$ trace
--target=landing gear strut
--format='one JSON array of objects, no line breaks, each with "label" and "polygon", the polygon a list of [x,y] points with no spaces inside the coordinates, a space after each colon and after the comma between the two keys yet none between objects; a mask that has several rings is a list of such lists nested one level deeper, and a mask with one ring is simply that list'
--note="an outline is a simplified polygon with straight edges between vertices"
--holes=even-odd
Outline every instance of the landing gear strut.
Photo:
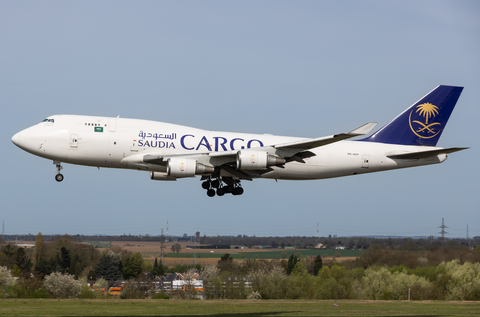
[{"label": "landing gear strut", "polygon": [[213,180],[209,178],[202,183],[202,188],[207,190],[207,195],[214,198],[215,194],[218,196],[222,196],[225,194],[230,193],[234,195],[239,195],[243,194],[244,190],[241,186],[241,180],[235,180],[230,177],[219,177]]},{"label": "landing gear strut", "polygon": [[57,169],[57,174],[55,175],[55,179],[58,183],[59,182],[63,181],[64,177],[60,172],[62,171],[60,170],[64,168],[61,166],[61,162],[55,161],[52,163],[55,164]]}]

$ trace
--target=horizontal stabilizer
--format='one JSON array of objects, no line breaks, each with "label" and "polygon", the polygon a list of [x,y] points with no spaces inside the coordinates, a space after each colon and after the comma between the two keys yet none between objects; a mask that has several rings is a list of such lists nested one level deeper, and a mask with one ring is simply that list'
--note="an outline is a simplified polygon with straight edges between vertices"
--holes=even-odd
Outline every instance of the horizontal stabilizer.
[{"label": "horizontal stabilizer", "polygon": [[468,147],[465,147],[461,148],[455,148],[441,149],[425,151],[408,153],[400,154],[387,155],[387,157],[394,159],[418,159],[427,157],[434,156],[441,154],[446,154],[468,149]]}]

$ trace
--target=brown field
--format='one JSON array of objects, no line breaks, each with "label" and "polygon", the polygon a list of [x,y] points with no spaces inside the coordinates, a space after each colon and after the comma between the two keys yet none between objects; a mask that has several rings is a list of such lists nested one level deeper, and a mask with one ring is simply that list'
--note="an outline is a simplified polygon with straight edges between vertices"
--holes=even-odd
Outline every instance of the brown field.
[{"label": "brown field", "polygon": [[[149,242],[127,241],[113,241],[111,245],[118,246],[131,252],[140,252],[145,259],[149,259],[153,261],[155,257],[160,257],[160,242]],[[269,249],[197,249],[196,253],[209,253],[213,251],[216,253],[223,254],[228,252],[230,254],[237,254],[243,252],[266,252],[273,251]],[[192,264],[194,260],[190,257],[183,258],[164,258],[165,264],[170,266],[178,264]],[[208,264],[217,264],[219,259],[211,258],[197,258],[195,262],[203,265]],[[191,254],[193,249],[186,249],[186,245],[190,246],[194,244],[190,242],[178,242],[182,247],[180,253]],[[176,242],[167,242],[164,244],[165,248],[165,253],[171,252],[171,248]],[[336,259],[336,261],[354,260],[357,257],[341,257]],[[235,259],[234,261],[240,262],[244,260]]]},{"label": "brown field", "polygon": [[[155,257],[160,257],[160,242],[150,242],[128,241],[115,241],[111,242],[113,246],[118,246],[131,252],[137,252],[141,253],[144,259],[151,260],[153,261]],[[193,250],[191,249],[186,249],[186,245],[190,246],[194,244],[190,242],[164,242],[165,253],[171,253],[171,248],[175,243],[179,243],[182,248],[180,253],[191,254]],[[180,258],[169,258],[165,257],[164,261],[166,265],[170,266],[178,264],[193,264],[195,260],[190,257]],[[209,253],[212,251],[223,254],[225,253],[236,254],[242,252],[249,252],[249,250],[231,249],[225,250],[227,249],[197,249],[196,253]],[[211,258],[197,258],[195,263],[204,265],[217,264],[219,259]],[[250,252],[263,252],[268,250],[251,249]],[[242,260],[234,260],[238,262]]]},{"label": "brown field", "polygon": [[[143,258],[154,261],[155,257],[160,257],[160,242],[125,241],[112,241],[111,244],[122,248],[131,252],[137,252],[141,253]],[[233,254],[237,254],[243,252],[266,252],[273,251],[269,249],[197,249],[196,252],[200,254],[203,253],[210,253],[210,251],[220,254],[228,253]],[[164,258],[165,264],[171,266],[178,264],[192,264],[194,260],[190,255],[190,257],[180,258]],[[219,259],[211,258],[197,258],[195,262],[203,265],[210,264],[217,264]],[[194,251],[191,249],[186,249],[186,245],[190,246],[194,244],[191,242],[178,242],[182,248],[180,253],[190,254]],[[171,253],[171,248],[176,242],[164,242],[165,249],[165,253]],[[27,244],[27,248],[34,244],[34,241],[18,241],[18,245]],[[357,257],[341,257],[336,259],[336,261],[354,260]],[[98,249],[104,251],[109,249]],[[239,262],[244,260],[236,260],[235,261]]]},{"label": "brown field", "polygon": [[[129,251],[134,252],[156,252],[160,253],[160,242],[149,242],[127,241],[112,241],[112,245],[121,247]],[[190,246],[194,245],[193,242],[165,242],[164,244],[166,253],[171,252],[171,248],[174,244],[179,243],[182,248],[180,253],[192,253],[192,249],[186,249],[186,246]],[[228,254],[237,254],[243,252],[268,252],[273,250],[267,249],[228,249]],[[199,253],[210,253],[211,250],[218,253],[226,253],[227,249],[197,249],[196,252]]]}]

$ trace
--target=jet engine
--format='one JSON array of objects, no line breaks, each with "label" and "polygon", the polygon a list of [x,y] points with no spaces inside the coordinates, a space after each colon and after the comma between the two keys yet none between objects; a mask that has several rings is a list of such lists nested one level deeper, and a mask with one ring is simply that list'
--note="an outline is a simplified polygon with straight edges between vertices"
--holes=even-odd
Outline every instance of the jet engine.
[{"label": "jet engine", "polygon": [[237,168],[243,170],[258,170],[265,169],[270,166],[282,165],[286,163],[285,159],[272,155],[271,155],[264,151],[255,151],[243,150],[237,152],[237,156],[236,160],[237,164]]},{"label": "jet engine", "polygon": [[214,167],[208,166],[197,162],[196,160],[183,158],[169,158],[167,162],[167,175],[174,177],[193,177],[197,175],[214,173]]}]

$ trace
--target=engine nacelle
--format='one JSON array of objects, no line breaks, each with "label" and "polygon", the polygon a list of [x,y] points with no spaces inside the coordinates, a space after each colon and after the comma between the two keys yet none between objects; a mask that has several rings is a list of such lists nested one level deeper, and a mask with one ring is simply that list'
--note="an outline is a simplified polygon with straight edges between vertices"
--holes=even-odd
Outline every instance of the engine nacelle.
[{"label": "engine nacelle", "polygon": [[270,166],[282,165],[286,163],[286,160],[282,158],[273,155],[269,155],[266,151],[255,151],[243,150],[237,152],[237,156],[236,160],[237,164],[237,168],[243,170],[260,170],[265,169]]},{"label": "engine nacelle", "polygon": [[167,162],[167,172],[168,176],[179,177],[177,178],[186,177],[194,177],[195,175],[210,174],[214,172],[214,167],[206,165],[199,163],[195,160],[183,158],[169,158]]},{"label": "engine nacelle", "polygon": [[167,162],[167,173],[169,176],[180,177],[193,177],[195,176],[196,166],[196,160],[181,158],[169,158]]},{"label": "engine nacelle", "polygon": [[171,176],[168,175],[168,174],[160,172],[152,172],[154,171],[150,172],[150,177],[152,180],[169,181],[176,181],[177,177]]}]

